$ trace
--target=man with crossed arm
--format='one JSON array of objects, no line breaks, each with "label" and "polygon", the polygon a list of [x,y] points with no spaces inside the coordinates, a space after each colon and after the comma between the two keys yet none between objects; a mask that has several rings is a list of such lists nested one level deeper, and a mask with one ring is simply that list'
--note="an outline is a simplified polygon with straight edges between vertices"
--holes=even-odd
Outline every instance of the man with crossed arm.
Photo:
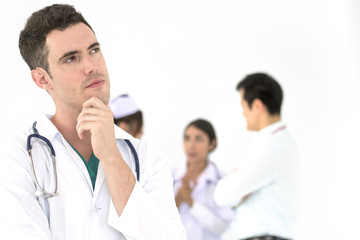
[{"label": "man with crossed arm", "polygon": [[218,182],[214,195],[215,202],[221,206],[233,206],[236,211],[236,216],[231,226],[231,232],[236,239],[257,240],[280,240],[293,238],[297,215],[297,202],[299,198],[299,163],[295,144],[288,131],[285,124],[281,121],[280,113],[283,94],[280,86],[269,74],[255,73],[247,76],[236,86],[241,96],[241,103],[248,130],[257,131],[252,145],[236,169]]}]

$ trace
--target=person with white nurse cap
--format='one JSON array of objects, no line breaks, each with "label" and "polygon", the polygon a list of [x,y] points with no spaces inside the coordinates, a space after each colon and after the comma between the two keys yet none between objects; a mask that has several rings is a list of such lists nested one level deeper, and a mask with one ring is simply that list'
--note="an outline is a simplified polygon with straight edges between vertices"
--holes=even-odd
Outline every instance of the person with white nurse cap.
[{"label": "person with white nurse cap", "polygon": [[116,125],[136,138],[140,138],[143,134],[143,116],[142,112],[138,107],[133,99],[127,94],[123,94],[111,100],[109,104],[109,107],[113,113],[114,117],[114,122]]}]

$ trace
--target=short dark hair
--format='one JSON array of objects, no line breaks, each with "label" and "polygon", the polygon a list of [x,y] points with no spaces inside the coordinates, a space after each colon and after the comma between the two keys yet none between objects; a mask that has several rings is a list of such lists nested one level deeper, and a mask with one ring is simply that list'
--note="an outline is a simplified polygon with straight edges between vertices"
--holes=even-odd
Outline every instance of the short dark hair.
[{"label": "short dark hair", "polygon": [[65,4],[54,4],[46,7],[33,13],[28,19],[24,28],[21,32],[19,38],[19,47],[21,55],[32,71],[34,69],[39,66],[49,73],[48,52],[49,51],[46,47],[46,38],[49,33],[54,30],[58,30],[62,31],[69,27],[78,23],[83,23],[89,27],[94,32],[92,28],[84,18],[80,12],[77,12],[73,6]]},{"label": "short dark hair", "polygon": [[[191,122],[186,126],[185,131],[191,126],[193,126],[199,129],[207,134],[209,138],[211,144],[216,138],[217,140],[215,131],[211,123],[208,121],[204,119],[197,119]],[[215,149],[216,145],[215,146],[213,150]]]},{"label": "short dark hair", "polygon": [[132,132],[129,134],[132,134],[134,136],[138,134],[141,130],[143,126],[143,116],[142,111],[138,111],[130,115],[120,118],[114,118],[114,123],[118,126],[120,122],[124,122],[130,126]]},{"label": "short dark hair", "polygon": [[281,106],[283,97],[283,93],[280,85],[274,78],[269,75],[265,73],[254,73],[248,75],[242,80],[238,84],[236,88],[238,91],[242,89],[244,90],[244,94],[243,98],[244,98],[251,108],[254,99],[258,99],[262,101],[266,107],[270,115],[274,115],[279,114],[280,116],[281,110]]}]

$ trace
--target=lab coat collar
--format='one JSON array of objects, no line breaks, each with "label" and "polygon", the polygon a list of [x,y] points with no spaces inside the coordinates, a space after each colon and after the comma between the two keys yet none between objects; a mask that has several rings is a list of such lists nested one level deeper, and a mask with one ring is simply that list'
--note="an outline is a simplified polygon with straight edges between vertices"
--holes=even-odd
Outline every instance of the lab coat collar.
[{"label": "lab coat collar", "polygon": [[264,135],[270,135],[275,131],[280,128],[282,128],[286,125],[281,121],[282,120],[278,121],[264,128],[259,131],[259,134]]},{"label": "lab coat collar", "polygon": [[219,180],[217,179],[220,178],[218,169],[216,169],[216,167],[213,162],[208,161],[206,167],[198,178],[198,182],[215,183]]},{"label": "lab coat collar", "polygon": [[[45,137],[51,141],[57,136],[55,135],[61,135],[61,134],[54,124],[53,124],[50,119],[54,116],[52,115],[42,114],[44,115],[40,115],[37,121],[36,127],[40,135],[44,136]],[[120,128],[118,126],[114,125],[115,131],[115,138],[118,139],[132,139],[133,137],[129,134]]]},{"label": "lab coat collar", "polygon": [[[217,167],[212,162],[208,161],[206,166],[205,168],[199,176],[197,181],[198,183],[203,182],[212,183],[216,183],[220,177],[219,174],[219,170],[215,168]],[[184,164],[178,168],[180,168],[182,169],[174,174],[174,182],[180,182],[182,181],[182,177],[186,174],[186,164]]]},{"label": "lab coat collar", "polygon": [[116,125],[114,125],[115,131],[115,138],[118,139],[128,139],[130,140],[134,138],[128,133]]},{"label": "lab coat collar", "polygon": [[[37,121],[36,127],[40,135],[41,135],[47,138],[51,142],[53,142],[54,138],[58,135],[60,135],[60,133],[58,129],[56,127],[51,121],[50,119],[54,116],[52,115],[48,115],[44,114],[40,116]],[[32,129],[31,130],[32,132]]]}]

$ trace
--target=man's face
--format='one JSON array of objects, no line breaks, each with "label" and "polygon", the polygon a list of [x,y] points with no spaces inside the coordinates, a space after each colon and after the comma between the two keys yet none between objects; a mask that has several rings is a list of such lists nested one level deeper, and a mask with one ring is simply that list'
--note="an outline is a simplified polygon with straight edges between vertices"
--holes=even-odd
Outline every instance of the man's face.
[{"label": "man's face", "polygon": [[257,123],[258,123],[258,119],[257,119],[255,110],[249,106],[248,102],[244,99],[244,89],[242,89],[240,90],[241,100],[241,104],[243,111],[243,116],[245,117],[247,124],[247,129],[250,131],[258,130]]},{"label": "man's face", "polygon": [[52,77],[49,81],[51,86],[48,90],[50,94],[53,98],[56,105],[57,109],[66,109],[74,111],[81,111],[83,102],[94,96],[97,97],[107,105],[110,97],[110,83],[105,61],[101,51],[100,46],[94,34],[90,28],[83,23],[79,23],[65,29],[64,31],[54,30],[48,34],[46,41],[46,45],[49,51],[48,57],[49,65],[49,71]]}]

